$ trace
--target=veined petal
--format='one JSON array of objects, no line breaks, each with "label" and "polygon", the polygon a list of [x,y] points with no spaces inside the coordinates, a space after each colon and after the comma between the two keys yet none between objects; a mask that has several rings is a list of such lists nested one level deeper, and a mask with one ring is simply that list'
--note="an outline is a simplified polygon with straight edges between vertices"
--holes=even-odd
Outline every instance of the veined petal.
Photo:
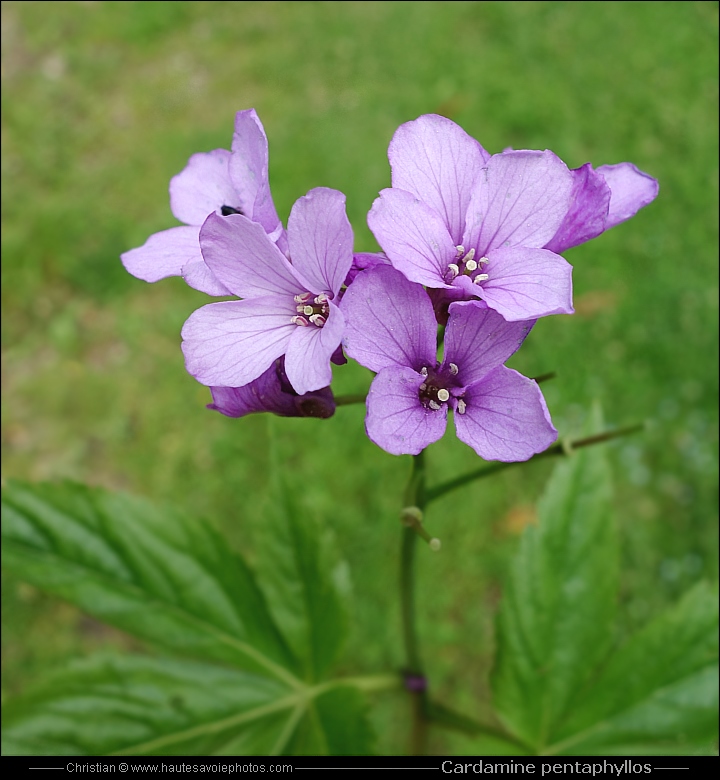
[{"label": "veined petal", "polygon": [[374,267],[377,265],[392,265],[384,252],[377,253],[354,253],[352,263],[345,280],[344,284],[349,287],[360,272]]},{"label": "veined petal", "polygon": [[508,358],[518,350],[534,325],[534,321],[508,322],[496,312],[477,301],[451,304],[449,320],[445,336],[445,354],[443,365],[455,364],[458,368],[457,380],[461,385],[466,386],[481,380],[497,367],[505,363]]},{"label": "veined petal", "polygon": [[490,278],[482,284],[482,289],[479,293],[489,306],[509,321],[529,320],[552,314],[573,313],[572,300],[572,267],[562,257],[544,249],[519,248],[499,249],[488,253],[488,263],[482,267]]},{"label": "veined petal", "polygon": [[221,283],[236,295],[245,298],[283,293],[291,296],[310,289],[273,242],[269,239],[262,226],[241,215],[219,216],[211,213],[200,230],[200,244],[205,262]]},{"label": "veined petal", "polygon": [[465,217],[475,182],[483,175],[483,168],[490,156],[482,146],[455,123],[442,116],[429,114],[401,125],[395,133],[389,147],[388,154],[392,170],[392,187],[410,192],[441,215],[450,234],[453,245],[461,243],[465,222]]},{"label": "veined petal", "polygon": [[183,348],[187,371],[201,383],[210,386],[240,387],[257,378],[279,357],[285,353],[289,341],[297,326],[291,321],[296,312],[292,299],[281,296],[268,296],[240,301],[231,301],[208,304],[192,314],[182,328]]},{"label": "veined petal", "polygon": [[605,230],[611,196],[610,189],[601,174],[593,170],[592,165],[588,163],[579,168],[571,170],[573,177],[573,187],[570,207],[555,235],[544,248],[559,254],[570,248],[585,242],[601,234]]},{"label": "veined petal", "polygon": [[353,261],[353,232],[346,215],[345,197],[341,192],[327,188],[315,188],[295,202],[288,221],[288,236],[290,255],[293,265],[309,282],[314,292],[329,292],[336,297]]},{"label": "veined petal", "polygon": [[329,301],[329,315],[323,327],[319,328],[312,324],[305,327],[295,326],[295,331],[292,335],[285,354],[285,369],[290,385],[301,395],[330,385],[332,378],[330,360],[341,341],[345,324],[343,313],[335,304]]},{"label": "veined petal", "polygon": [[268,173],[268,147],[267,138],[262,124],[254,109],[239,111],[236,115],[231,157],[229,164],[229,174],[238,196],[243,213],[255,222],[259,223],[268,234],[281,234],[282,226],[276,212],[270,191]]},{"label": "veined petal", "polygon": [[375,201],[368,217],[368,225],[395,268],[404,274],[409,280],[435,288],[448,287],[443,278],[450,263],[454,262],[457,251],[442,217],[432,208],[419,200],[411,193],[397,189],[385,189]]},{"label": "veined petal", "polygon": [[202,262],[199,240],[199,226],[179,226],[151,235],[143,245],[122,254],[121,261],[128,272],[138,278],[148,282],[153,282],[172,276],[180,276],[185,265],[191,262]]},{"label": "veined petal", "polygon": [[435,366],[437,328],[431,302],[422,287],[409,281],[398,271],[388,266],[379,265],[359,274],[344,294],[341,305],[346,321],[343,341],[347,353],[365,367],[377,372],[389,366],[398,365],[409,367],[419,372],[423,366]]},{"label": "veined petal", "polygon": [[419,397],[419,387],[425,377],[409,368],[398,366],[391,366],[380,371],[373,381],[367,399],[366,431],[370,439],[381,448],[394,455],[417,454],[430,444],[441,438],[446,428],[447,408],[443,403],[441,410],[433,410],[423,407]]},{"label": "veined petal", "polygon": [[491,157],[473,192],[467,213],[466,228],[461,244],[467,248],[475,248],[477,253],[484,255],[494,248],[523,246],[539,248],[548,243],[556,233],[569,209],[573,178],[566,166],[555,154],[547,151],[508,151]]},{"label": "veined petal", "polygon": [[458,438],[473,448],[478,455],[486,460],[496,460],[508,462],[523,461],[544,450],[556,440],[557,432],[552,424],[545,401],[537,384],[513,370],[500,366],[482,380],[467,387],[463,398],[465,409],[463,415],[455,411],[454,418]]},{"label": "veined petal", "polygon": [[618,164],[600,166],[596,171],[603,176],[611,191],[610,203],[606,226],[606,230],[629,219],[636,214],[639,209],[647,205],[657,197],[659,189],[658,181],[640,170],[632,163],[624,162]]},{"label": "veined petal", "polygon": [[230,152],[223,149],[217,149],[206,153],[198,153],[191,156],[185,169],[171,179],[170,186],[170,204],[173,215],[179,220],[189,225],[201,226],[209,214],[220,210],[223,205],[235,208],[239,207],[239,198],[231,181],[228,167]]},{"label": "veined petal", "polygon": [[182,276],[186,283],[191,287],[212,296],[229,296],[233,294],[225,286],[220,283],[201,257],[199,260],[192,261],[183,267]]}]

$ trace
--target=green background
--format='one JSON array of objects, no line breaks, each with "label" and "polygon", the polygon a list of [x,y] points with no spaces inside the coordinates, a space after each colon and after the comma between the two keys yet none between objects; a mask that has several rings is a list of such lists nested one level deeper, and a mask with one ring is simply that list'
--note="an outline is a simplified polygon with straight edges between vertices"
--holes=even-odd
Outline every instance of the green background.
[{"label": "green background", "polygon": [[[43,480],[65,477],[146,495],[211,518],[251,560],[270,496],[268,431],[271,425],[299,505],[328,523],[352,569],[356,600],[347,672],[383,671],[402,663],[396,591],[400,497],[411,459],[389,456],[363,437],[363,407],[342,407],[330,421],[251,418],[233,421],[205,409],[210,393],[185,373],[179,345],[182,322],[208,299],[175,278],[150,286],[124,273],[118,255],[175,222],[168,208],[167,183],[194,152],[230,146],[235,111],[255,107],[270,139],[270,186],[283,221],[294,201],[313,186],[329,186],[345,192],[359,252],[377,248],[364,219],[378,191],[389,184],[387,145],[398,124],[432,111],[451,117],[493,153],[504,148],[551,148],[571,167],[631,161],[660,181],[659,198],[629,222],[565,255],[574,266],[576,316],[544,318],[510,365],[529,375],[558,372],[543,389],[561,437],[576,433],[594,398],[600,400],[610,426],[648,420],[647,432],[611,445],[624,559],[623,618],[626,631],[644,623],[701,577],[717,577],[717,4],[713,2],[4,2],[3,13],[3,230],[2,234],[3,476]],[[460,490],[430,510],[426,526],[444,542],[441,553],[419,550],[419,601],[425,657],[435,691],[480,717],[487,708],[487,674],[493,650],[492,620],[507,563],[551,467],[541,461]],[[136,648],[135,641],[8,577],[3,587],[3,692],[11,696],[48,670],[99,647]],[[456,440],[451,430],[427,455],[431,485],[479,465],[474,453]],[[365,391],[371,374],[356,365],[336,370],[336,393]],[[382,721],[381,751],[396,752],[395,731]]]}]

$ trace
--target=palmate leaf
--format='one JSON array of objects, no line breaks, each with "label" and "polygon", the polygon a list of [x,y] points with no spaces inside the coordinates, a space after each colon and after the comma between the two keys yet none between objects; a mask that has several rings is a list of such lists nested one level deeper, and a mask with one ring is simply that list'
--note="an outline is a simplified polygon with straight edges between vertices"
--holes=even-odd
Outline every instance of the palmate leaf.
[{"label": "palmate leaf", "polygon": [[595,668],[607,655],[613,639],[618,578],[618,547],[611,506],[611,486],[609,470],[602,448],[595,447],[578,452],[557,467],[539,504],[539,526],[526,528],[507,583],[498,620],[498,660],[492,676],[496,709],[508,727],[526,743],[538,749],[548,743],[571,708],[574,695],[591,677]]},{"label": "palmate leaf", "polygon": [[[282,684],[264,677],[202,663],[161,658],[101,656],[76,664],[33,692],[7,705],[3,717],[3,755],[286,755],[304,752],[343,754],[364,754],[368,747],[369,734],[361,694],[346,686],[330,687],[308,703],[308,691],[291,691]],[[330,717],[315,716],[329,698],[333,698]],[[306,728],[297,727],[307,720]]]},{"label": "palmate leaf", "polygon": [[[323,681],[308,672],[306,658],[286,641],[250,568],[210,526],[136,498],[71,484],[33,486],[11,482],[3,492],[3,562],[21,578],[76,605],[93,616],[175,652],[203,660],[203,664],[142,658],[104,659],[80,665],[48,685],[21,697],[8,708],[7,750],[40,753],[103,753],[117,751],[184,753],[272,754],[305,752],[368,753],[371,744],[359,687],[374,687],[364,679]],[[287,592],[313,591],[304,578],[315,577],[322,584],[325,604],[341,598],[332,589],[334,562],[322,556],[311,566],[284,569]],[[342,621],[333,626],[329,609],[320,634],[335,652],[342,638]],[[314,634],[302,621],[314,619],[314,611],[305,610],[290,636]],[[311,546],[310,529],[302,530],[302,543]],[[271,590],[271,601],[277,613],[277,590]],[[380,687],[395,684],[386,677]]]},{"label": "palmate leaf", "polygon": [[679,604],[663,614],[619,648],[614,647],[618,554],[610,504],[610,477],[602,448],[589,448],[571,456],[555,470],[539,507],[539,528],[527,528],[508,580],[498,618],[498,659],[492,678],[496,710],[509,730],[535,754],[632,755],[693,753],[707,749],[717,729],[717,600],[703,584],[695,588]]}]

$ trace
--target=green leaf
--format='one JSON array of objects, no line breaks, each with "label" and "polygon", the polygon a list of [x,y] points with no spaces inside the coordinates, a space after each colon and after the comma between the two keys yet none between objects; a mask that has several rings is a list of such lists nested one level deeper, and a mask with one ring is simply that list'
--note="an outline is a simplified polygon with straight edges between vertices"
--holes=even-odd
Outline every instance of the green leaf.
[{"label": "green leaf", "polygon": [[246,670],[267,674],[294,686],[299,684],[291,672],[297,663],[279,632],[249,568],[207,524],[192,520],[175,511],[157,508],[143,500],[75,484],[31,485],[12,483],[3,492],[3,563],[24,580],[71,602],[95,617],[180,653],[233,664]]},{"label": "green leaf", "polygon": [[571,717],[557,735],[554,750],[574,754],[613,753],[631,745],[638,755],[654,752],[675,753],[686,745],[709,745],[717,735],[718,679],[718,595],[703,583],[693,589],[676,605],[661,615],[633,637],[616,653],[581,697]]},{"label": "green leaf", "polygon": [[597,664],[606,658],[612,643],[618,585],[618,553],[616,533],[611,510],[611,479],[603,448],[591,447],[575,453],[557,467],[539,504],[539,526],[526,528],[506,586],[498,621],[498,660],[492,679],[497,711],[504,723],[521,739],[539,751],[545,746],[574,707],[577,691],[588,682]]},{"label": "green leaf", "polygon": [[350,598],[349,571],[346,563],[339,558],[329,531],[313,513],[301,510],[283,479],[281,469],[275,464],[273,429],[270,428],[272,475],[272,502],[262,536],[258,539],[256,564],[271,613],[295,655],[302,661],[304,678],[309,681],[321,680],[337,657],[346,636],[347,620],[346,605]]},{"label": "green leaf", "polygon": [[[9,703],[3,711],[3,755],[282,755],[292,748],[294,752],[344,754],[365,754],[371,742],[364,716],[363,696],[355,689],[343,686],[327,690],[292,691],[279,682],[235,670],[195,662],[129,656],[125,657],[99,657],[76,664],[34,692]],[[305,720],[312,721],[311,734],[298,726]]]}]

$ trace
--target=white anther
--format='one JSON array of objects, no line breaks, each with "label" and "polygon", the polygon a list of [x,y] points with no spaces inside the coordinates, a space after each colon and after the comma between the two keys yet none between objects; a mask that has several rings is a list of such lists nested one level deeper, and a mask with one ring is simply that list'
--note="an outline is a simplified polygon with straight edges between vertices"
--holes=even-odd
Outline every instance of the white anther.
[{"label": "white anther", "polygon": [[448,270],[452,275],[453,278],[459,275],[459,267],[456,263],[452,263],[448,265]]},{"label": "white anther", "polygon": [[458,370],[459,370],[457,365],[453,363],[450,363],[449,366],[450,374],[454,376],[458,374]]},{"label": "white anther", "polygon": [[465,265],[465,270],[469,272],[471,272],[477,270],[478,266],[477,262],[474,260],[468,260]]},{"label": "white anther", "polygon": [[437,401],[431,400],[430,400],[428,405],[430,409],[436,411],[440,409],[441,409],[441,405],[436,402]]},{"label": "white anther", "polygon": [[450,396],[450,395],[447,389],[442,388],[438,390],[437,396],[439,401],[444,402],[448,401]]},{"label": "white anther", "polygon": [[427,391],[427,384],[423,382],[419,387],[419,391],[423,393],[426,389]]},{"label": "white anther", "polygon": [[314,307],[310,305],[305,305],[302,310],[303,314],[307,315],[308,316],[312,315],[314,312]]},{"label": "white anther", "polygon": [[309,322],[303,317],[299,316],[294,316],[291,320],[292,323],[299,326],[308,326]]},{"label": "white anther", "polygon": [[463,245],[457,245],[456,247],[457,253],[456,257],[458,259],[462,258],[465,254],[465,250]]},{"label": "white anther", "polygon": [[426,367],[422,367],[420,371],[420,374],[423,376],[427,376],[428,374],[428,368]]},{"label": "white anther", "polygon": [[306,293],[298,294],[294,296],[294,301],[297,303],[305,303],[311,299],[311,293],[307,292]]},{"label": "white anther", "polygon": [[465,259],[466,265],[466,267],[469,262],[474,262],[475,251],[477,251],[473,248],[468,251],[468,252],[464,259]]},{"label": "white anther", "polygon": [[326,318],[319,314],[314,314],[309,317],[310,322],[318,327],[322,327],[326,322]]},{"label": "white anther", "polygon": [[479,265],[480,264],[487,264],[489,261],[487,257],[483,256],[477,261]]},{"label": "white anther", "polygon": [[457,412],[460,414],[464,414],[466,410],[466,404],[463,399],[458,399],[457,402]]},{"label": "white anther", "polygon": [[473,282],[476,284],[480,284],[480,283],[489,279],[489,275],[487,274],[479,274],[474,278]]},{"label": "white anther", "polygon": [[321,305],[325,303],[329,300],[328,296],[324,293],[320,293],[314,300],[315,303]]}]

